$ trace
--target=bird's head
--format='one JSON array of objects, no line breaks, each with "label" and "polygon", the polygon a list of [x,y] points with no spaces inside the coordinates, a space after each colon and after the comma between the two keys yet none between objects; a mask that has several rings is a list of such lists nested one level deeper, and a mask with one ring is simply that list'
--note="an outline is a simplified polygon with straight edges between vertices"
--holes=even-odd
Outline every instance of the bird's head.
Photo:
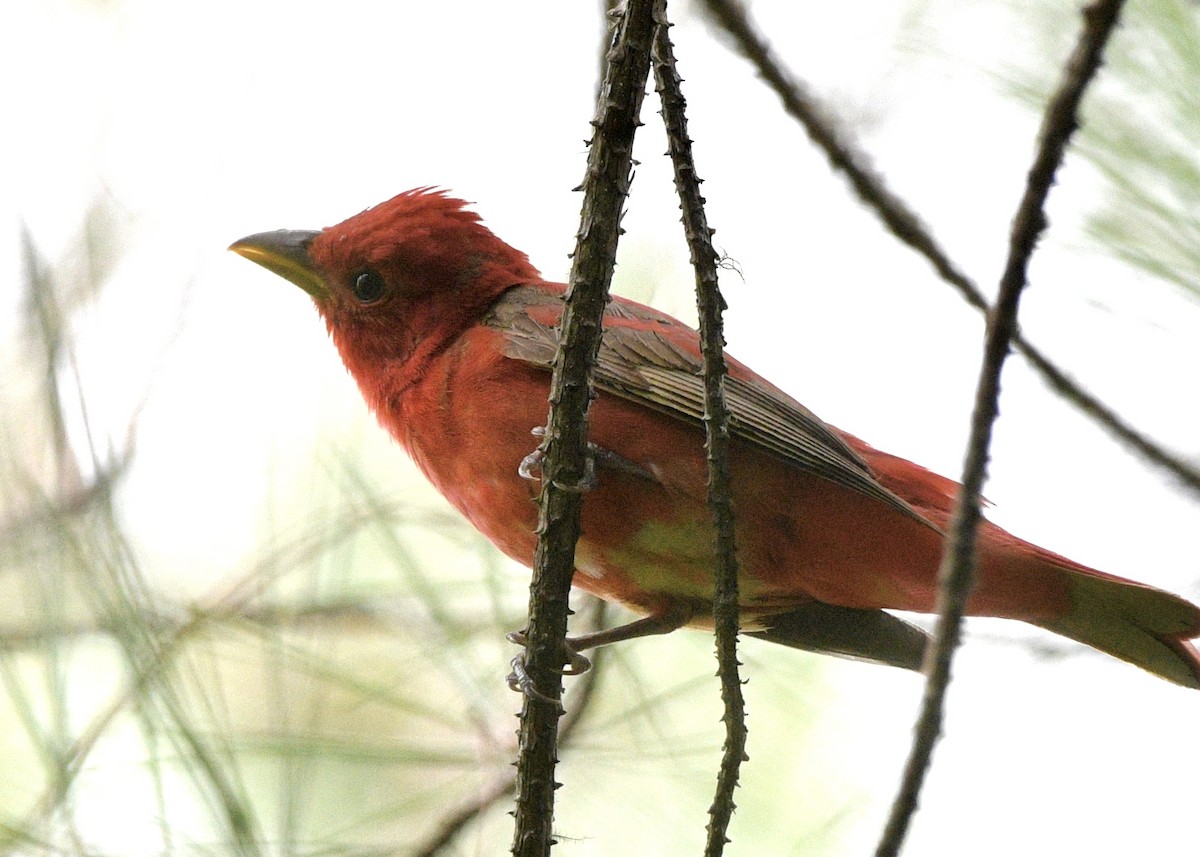
[{"label": "bird's head", "polygon": [[236,242],[229,248],[299,286],[313,298],[350,372],[364,385],[364,373],[384,363],[410,362],[435,351],[483,314],[499,294],[512,286],[541,278],[526,256],[497,238],[464,203],[430,187],[405,192],[320,232],[284,230],[254,234]]}]

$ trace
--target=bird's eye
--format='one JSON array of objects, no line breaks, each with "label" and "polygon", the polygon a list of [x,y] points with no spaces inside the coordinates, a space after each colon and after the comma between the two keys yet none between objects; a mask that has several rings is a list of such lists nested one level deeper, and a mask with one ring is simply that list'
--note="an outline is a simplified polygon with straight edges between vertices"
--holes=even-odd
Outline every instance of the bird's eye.
[{"label": "bird's eye", "polygon": [[372,270],[367,270],[358,274],[354,279],[352,289],[354,295],[362,304],[368,304],[376,302],[383,296],[386,286],[385,282],[381,275]]}]

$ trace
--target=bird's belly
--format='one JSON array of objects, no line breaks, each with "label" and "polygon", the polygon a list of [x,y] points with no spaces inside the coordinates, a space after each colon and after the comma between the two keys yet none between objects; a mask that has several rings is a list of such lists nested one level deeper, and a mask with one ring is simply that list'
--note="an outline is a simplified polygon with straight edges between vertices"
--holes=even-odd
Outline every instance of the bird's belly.
[{"label": "bird's belly", "polygon": [[[714,532],[706,505],[666,494],[662,487],[620,473],[600,472],[598,486],[584,495],[581,536],[576,546],[575,585],[605,599],[617,601],[642,613],[687,603],[702,625],[710,614],[714,590]],[[536,544],[538,482],[521,478],[506,457],[503,465],[476,473],[466,490],[459,490],[451,500],[465,517],[502,552],[526,566],[532,565]],[[773,601],[766,586],[743,569],[739,582],[741,601],[749,608],[759,601]]]}]

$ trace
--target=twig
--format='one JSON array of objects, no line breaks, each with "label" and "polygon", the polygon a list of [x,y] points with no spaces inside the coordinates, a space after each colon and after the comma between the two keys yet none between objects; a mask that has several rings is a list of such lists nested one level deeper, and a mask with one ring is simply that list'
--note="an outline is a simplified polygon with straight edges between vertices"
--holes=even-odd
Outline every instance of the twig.
[{"label": "twig", "polygon": [[685,233],[695,274],[705,381],[705,424],[708,471],[708,502],[716,528],[714,618],[717,654],[726,736],[709,823],[705,857],[719,857],[727,840],[728,827],[735,805],[734,796],[747,741],[744,701],[737,657],[738,611],[738,579],[729,458],[729,412],[722,392],[727,370],[723,352],[722,311],[726,308],[718,286],[717,259],[713,246],[687,129],[686,106],[670,39],[665,0],[655,3],[657,22],[654,47],[655,87],[660,94],[676,188],[680,198]]},{"label": "twig", "polygon": [[[130,470],[133,458],[131,450],[127,448],[114,460],[101,466],[95,476],[79,485],[68,488],[53,497],[41,498],[46,507],[25,512],[11,520],[0,519],[0,545],[15,544],[49,521],[61,523],[63,519],[81,515],[95,506],[110,502],[115,490]],[[39,487],[30,479],[30,489],[35,490]]]},{"label": "twig", "polygon": [[961,635],[961,624],[974,576],[976,531],[980,516],[981,489],[986,476],[987,452],[998,407],[1001,370],[1015,332],[1020,298],[1027,279],[1028,265],[1046,223],[1044,205],[1069,141],[1078,124],[1078,109],[1084,93],[1100,67],[1104,48],[1115,25],[1124,0],[1099,0],[1083,10],[1084,28],[1066,67],[1063,82],[1048,104],[1040,132],[1040,141],[1011,230],[1008,260],[1000,282],[998,298],[988,326],[965,464],[939,573],[938,620],[933,643],[924,660],[928,678],[912,746],[900,787],[876,853],[878,857],[895,857],[903,844],[942,724],[944,700],[950,677],[950,665]]},{"label": "twig", "polygon": [[559,708],[545,700],[561,697],[570,583],[574,568],[575,545],[580,532],[581,493],[588,477],[587,408],[591,394],[591,377],[600,342],[602,320],[615,260],[622,208],[631,180],[632,148],[648,74],[653,33],[652,0],[630,0],[616,19],[605,78],[598,100],[583,187],[584,200],[551,385],[549,418],[544,440],[538,540],[531,583],[525,666],[537,693],[525,695],[521,714],[513,854],[517,857],[547,857],[554,842],[552,833]]},{"label": "twig", "polygon": [[[987,314],[990,305],[977,285],[954,263],[933,237],[931,231],[873,168],[867,155],[857,148],[846,132],[834,123],[812,93],[778,60],[765,39],[758,33],[739,0],[704,0],[704,5],[716,22],[732,36],[739,48],[781,100],[787,113],[798,121],[815,144],[823,150],[834,169],[844,174],[860,199],[875,212],[894,236],[927,260],[943,280],[955,288],[970,305]],[[1025,357],[1051,388],[1121,442],[1178,479],[1187,489],[1200,494],[1200,470],[1143,434],[1118,415],[1116,411],[1080,385],[1017,330],[1012,339],[1013,347]]]},{"label": "twig", "polygon": [[67,311],[53,282],[51,272],[39,256],[32,235],[26,227],[22,226],[20,236],[26,271],[23,284],[28,308],[29,326],[43,361],[46,417],[49,421],[53,454],[55,492],[60,495],[78,495],[83,489],[83,480],[66,427],[66,400],[60,377],[64,357],[72,347],[66,336]]}]

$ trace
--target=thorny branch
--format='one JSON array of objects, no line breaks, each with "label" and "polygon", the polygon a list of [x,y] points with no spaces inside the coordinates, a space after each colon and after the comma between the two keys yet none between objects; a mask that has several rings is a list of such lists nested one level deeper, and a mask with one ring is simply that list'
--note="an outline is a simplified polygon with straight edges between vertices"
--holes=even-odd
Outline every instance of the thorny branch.
[{"label": "thorny branch", "polygon": [[549,417],[544,440],[538,540],[531,585],[525,668],[538,695],[526,694],[521,711],[513,853],[516,857],[547,857],[554,842],[552,832],[559,707],[545,700],[561,697],[569,596],[587,467],[587,409],[592,393],[591,378],[602,334],[601,326],[615,259],[622,209],[631,180],[632,148],[649,70],[653,31],[652,0],[629,0],[615,19],[604,83],[599,94],[583,187],[584,199],[551,384]]},{"label": "thorny branch", "polygon": [[708,465],[708,502],[716,528],[714,619],[726,737],[708,829],[705,857],[719,857],[727,840],[727,830],[735,805],[733,794],[738,781],[741,762],[746,759],[745,707],[737,660],[738,609],[738,575],[729,457],[729,413],[723,387],[727,371],[723,350],[722,312],[726,306],[718,288],[717,255],[713,248],[690,139],[687,132],[686,105],[669,35],[665,0],[660,0],[654,9],[658,18],[654,46],[654,71],[664,119],[685,232],[696,277],[696,288],[704,366],[705,408],[704,419]]},{"label": "thorny branch", "polygon": [[1046,222],[1044,205],[1069,141],[1078,126],[1078,111],[1083,95],[1101,65],[1103,50],[1116,24],[1124,0],[1099,0],[1083,10],[1084,28],[1066,67],[1062,84],[1047,105],[1039,136],[1040,141],[1011,230],[1008,259],[1000,283],[996,306],[989,319],[961,487],[957,495],[939,575],[938,619],[934,640],[924,659],[928,678],[912,746],[899,790],[877,851],[877,857],[894,857],[898,854],[917,806],[919,794],[940,732],[952,658],[960,640],[962,621],[974,576],[976,531],[980,516],[980,500],[993,424],[997,415],[1001,370],[1016,331],[1019,301],[1027,279],[1028,266]]}]

